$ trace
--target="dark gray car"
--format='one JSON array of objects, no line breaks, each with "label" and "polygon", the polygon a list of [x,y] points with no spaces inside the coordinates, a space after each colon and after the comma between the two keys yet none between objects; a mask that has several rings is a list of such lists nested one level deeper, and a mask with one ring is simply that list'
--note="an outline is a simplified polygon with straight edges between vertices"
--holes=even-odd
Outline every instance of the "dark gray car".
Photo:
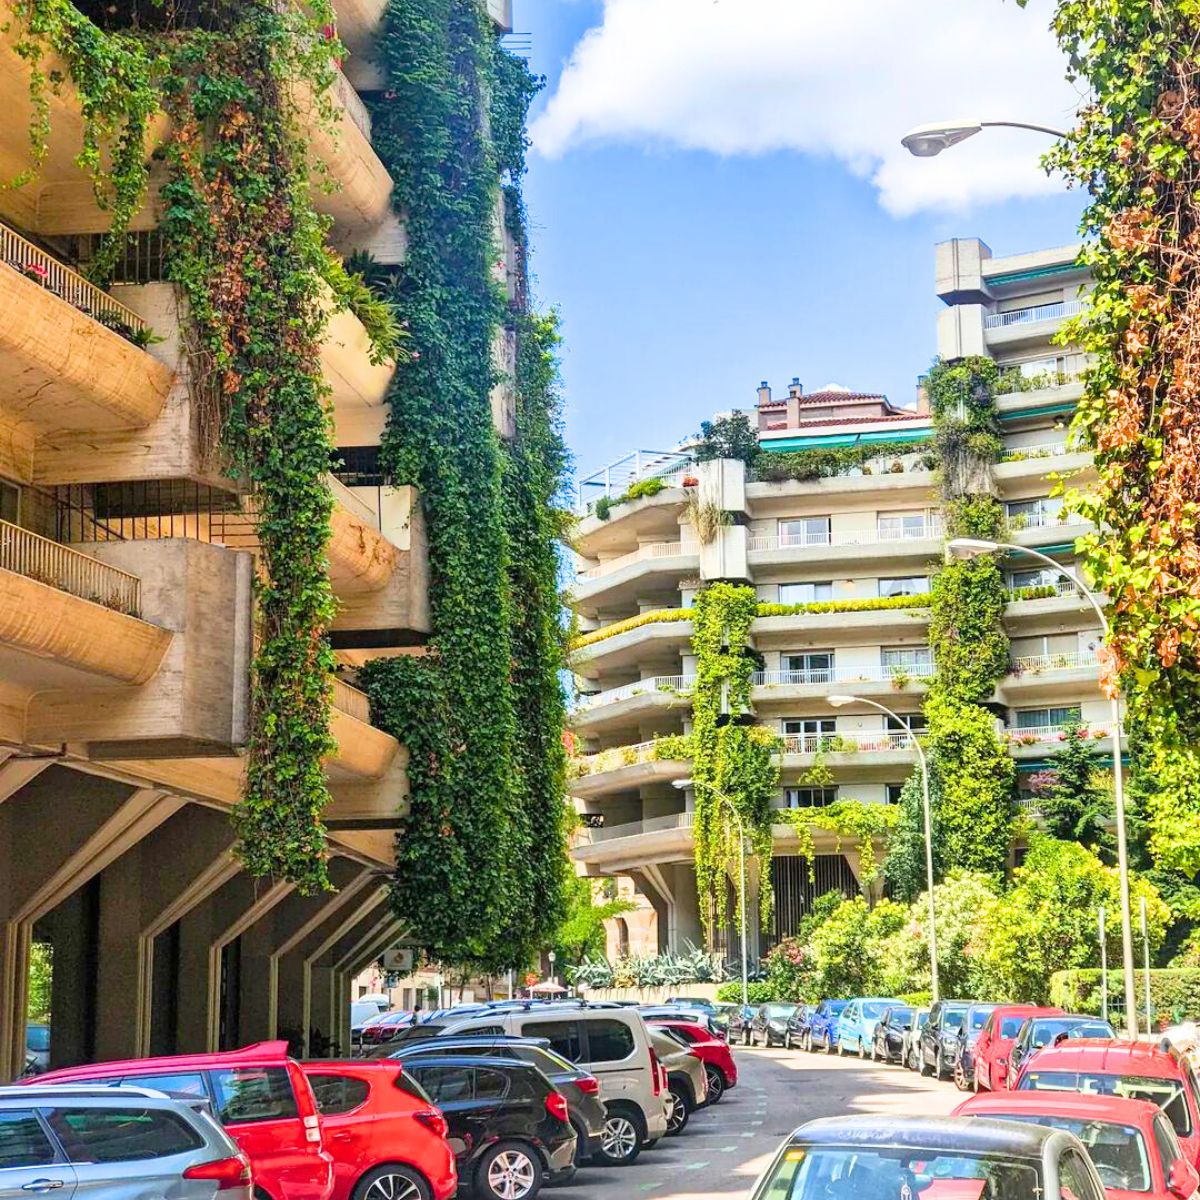
[{"label": "dark gray car", "polygon": [[946,1078],[952,1069],[958,1045],[958,1034],[969,1006],[970,1001],[940,1000],[931,1007],[929,1016],[917,1042],[919,1073],[923,1075],[933,1074],[939,1079]]},{"label": "dark gray car", "polygon": [[430,1054],[476,1055],[486,1057],[516,1058],[536,1066],[566,1099],[577,1138],[577,1162],[587,1161],[599,1150],[606,1119],[605,1107],[600,1099],[598,1082],[595,1076],[567,1060],[550,1048],[549,1040],[542,1038],[526,1038],[509,1035],[484,1035],[473,1037],[441,1037],[407,1044],[400,1050],[394,1050],[391,1055],[408,1063]]}]

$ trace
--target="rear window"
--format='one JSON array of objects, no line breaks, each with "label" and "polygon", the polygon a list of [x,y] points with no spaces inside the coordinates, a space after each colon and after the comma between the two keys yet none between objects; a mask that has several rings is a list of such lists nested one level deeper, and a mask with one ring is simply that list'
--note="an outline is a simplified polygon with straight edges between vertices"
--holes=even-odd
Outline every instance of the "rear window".
[{"label": "rear window", "polygon": [[634,1053],[635,1041],[631,1028],[623,1022],[612,1020],[595,1020],[587,1022],[588,1035],[589,1061],[596,1063],[620,1061],[629,1057]]},{"label": "rear window", "polygon": [[577,1063],[583,1060],[584,1054],[578,1021],[574,1020],[558,1021],[526,1022],[521,1029],[522,1036],[546,1038],[550,1043],[552,1049],[572,1063]]},{"label": "rear window", "polygon": [[173,1156],[204,1147],[204,1139],[179,1114],[161,1109],[62,1106],[45,1112],[47,1120],[71,1161],[105,1163],[139,1161]]},{"label": "rear window", "polygon": [[669,1032],[678,1038],[688,1043],[694,1043],[705,1039],[706,1035],[704,1031],[697,1026],[693,1026],[688,1024],[679,1024],[681,1025],[671,1027]]},{"label": "rear window", "polygon": [[0,1110],[0,1169],[41,1166],[55,1162],[56,1152],[33,1110]]},{"label": "rear window", "polygon": [[174,1095],[185,1096],[204,1099],[208,1094],[203,1076],[201,1072],[182,1073],[143,1074],[132,1076],[125,1076],[118,1080],[104,1081],[128,1085],[152,1088]]},{"label": "rear window", "polygon": [[510,1076],[504,1072],[487,1068],[480,1068],[474,1071],[474,1098],[478,1100],[502,1100],[510,1093]]},{"label": "rear window", "polygon": [[1024,1016],[1006,1016],[1001,1019],[999,1036],[1006,1039],[1015,1039],[1026,1019]]},{"label": "rear window", "polygon": [[977,1031],[982,1029],[988,1018],[991,1014],[991,1010],[972,1010],[969,1028],[972,1031]]},{"label": "rear window", "polygon": [[441,1105],[471,1099],[472,1095],[471,1069],[464,1066],[433,1066],[414,1069],[412,1074],[434,1103]]},{"label": "rear window", "polygon": [[324,1115],[331,1115],[348,1113],[363,1104],[369,1096],[370,1088],[367,1082],[355,1076],[326,1074],[309,1074],[308,1079],[317,1101],[320,1112]]},{"label": "rear window", "polygon": [[1019,1085],[1020,1090],[1080,1092],[1084,1094],[1114,1096],[1148,1101],[1157,1105],[1169,1119],[1174,1130],[1180,1136],[1189,1136],[1192,1129],[1192,1122],[1182,1082],[1171,1078],[1045,1070],[1029,1070],[1022,1078]]},{"label": "rear window", "polygon": [[394,1081],[394,1087],[425,1103],[432,1103],[431,1097],[419,1081],[407,1071],[401,1071]]},{"label": "rear window", "polygon": [[217,1118],[224,1124],[248,1123],[297,1118],[298,1113],[289,1077],[285,1068],[242,1068],[212,1071],[212,1078],[216,1095]]}]

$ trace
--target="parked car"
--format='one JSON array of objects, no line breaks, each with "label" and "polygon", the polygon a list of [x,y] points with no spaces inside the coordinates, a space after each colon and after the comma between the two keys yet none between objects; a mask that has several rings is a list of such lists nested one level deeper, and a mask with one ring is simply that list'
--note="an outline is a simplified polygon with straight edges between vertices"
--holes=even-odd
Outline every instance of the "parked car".
[{"label": "parked car", "polygon": [[1076,1091],[1151,1101],[1159,1106],[1169,1119],[1190,1163],[1200,1168],[1200,1084],[1188,1059],[1168,1043],[1161,1045],[1144,1042],[1071,1038],[1043,1048],[1023,1066],[1015,1084],[1019,1091]]},{"label": "parked car", "polygon": [[716,1013],[718,1007],[716,1002],[702,997],[679,996],[666,998],[665,1004],[669,1006],[682,1006],[702,1009],[712,1015]]},{"label": "parked car", "polygon": [[952,1069],[955,1085],[960,1091],[974,1090],[974,1058],[976,1045],[986,1023],[997,1005],[993,1003],[970,1003],[958,1032],[957,1043],[953,1059]]},{"label": "parked car", "polygon": [[1091,1016],[1075,1014],[1060,1014],[1049,1017],[1032,1017],[1023,1022],[1015,1038],[1009,1056],[1007,1081],[1010,1089],[1015,1087],[1021,1068],[1025,1061],[1062,1036],[1081,1038],[1115,1038],[1116,1034],[1110,1025]]},{"label": "parked car", "polygon": [[546,1038],[557,1053],[595,1075],[600,1080],[601,1098],[606,1108],[606,1126],[600,1156],[608,1162],[631,1162],[640,1148],[654,1142],[666,1133],[670,1099],[661,1068],[651,1045],[649,1032],[639,1012],[630,1008],[534,1007],[486,1013],[451,1022],[432,1023],[425,1028],[442,1035],[510,1034]]},{"label": "parked car", "polygon": [[360,1044],[363,1026],[384,1015],[388,1011],[386,998],[381,999],[370,997],[366,997],[350,1003],[350,1022],[352,1043]]},{"label": "parked car", "polygon": [[43,1023],[26,1023],[26,1054],[24,1071],[25,1075],[37,1075],[48,1071],[50,1066],[50,1025]]},{"label": "parked car", "polygon": [[953,1057],[956,1052],[958,1032],[962,1024],[969,1001],[938,1001],[931,1006],[930,1013],[918,1040],[918,1070],[922,1076],[933,1074],[939,1079],[945,1079],[948,1069],[952,1069]]},{"label": "parked car", "polygon": [[1024,1021],[1033,1017],[1061,1015],[1062,1009],[1029,1005],[1000,1005],[995,1008],[987,1019],[976,1043],[973,1058],[975,1091],[987,1090],[996,1091],[1006,1090],[1008,1085],[1008,1063],[1014,1041]]},{"label": "parked car", "polygon": [[666,1074],[670,1105],[667,1116],[667,1136],[677,1136],[686,1128],[692,1113],[707,1103],[707,1080],[704,1064],[683,1039],[671,1036],[668,1031],[651,1028],[649,1032],[653,1049]]},{"label": "parked car", "polygon": [[905,1034],[911,1027],[914,1009],[906,1004],[889,1005],[876,1023],[873,1033],[869,1055],[872,1061],[898,1062],[902,1061]]},{"label": "parked car", "polygon": [[721,1036],[717,1024],[706,1010],[682,1006],[637,1006],[637,1010],[647,1022],[662,1019],[690,1022],[699,1026],[709,1036]]},{"label": "parked car", "polygon": [[406,1070],[443,1114],[448,1126],[448,1137],[457,1159],[459,1177],[486,1200],[534,1200],[544,1183],[566,1181],[575,1171],[576,1138],[565,1099],[536,1067],[516,1059],[490,1058],[485,1062],[475,1055],[419,1056]]},{"label": "parked car", "polygon": [[1200,1174],[1187,1160],[1168,1119],[1157,1106],[1149,1102],[1094,1095],[1009,1092],[968,1098],[952,1115],[1028,1123],[1069,1132],[1078,1138],[1084,1145],[1110,1197],[1123,1199],[1134,1194],[1152,1200],[1189,1200],[1200,1186]]},{"label": "parked car", "polygon": [[861,997],[850,1000],[839,1016],[837,1031],[837,1049],[840,1056],[854,1052],[861,1058],[866,1058],[868,1048],[872,1042],[876,1023],[889,1007],[900,1005],[900,1001],[894,998]]},{"label": "parked car", "polygon": [[415,1026],[415,1014],[406,1010],[396,1010],[380,1014],[377,1018],[366,1020],[360,1031],[360,1041],[363,1046],[385,1044],[391,1041],[400,1033]]},{"label": "parked car", "polygon": [[44,1085],[41,1081],[32,1086],[0,1087],[0,1195],[13,1198],[55,1192],[68,1200],[77,1193],[92,1200],[125,1200],[129,1197],[160,1196],[183,1200],[249,1200],[253,1200],[249,1159],[207,1112],[148,1088],[89,1086],[85,1084]]},{"label": "parked car", "polygon": [[821,1048],[831,1054],[836,1051],[837,1037],[837,1026],[842,1012],[850,1001],[844,1000],[822,999],[811,1016],[803,1048],[811,1052]]},{"label": "parked car", "polygon": [[916,1071],[919,1067],[919,1043],[922,1032],[928,1020],[930,1009],[926,1007],[918,1007],[914,1009],[910,1028],[905,1031],[902,1044],[902,1056],[901,1063],[906,1069]]},{"label": "parked car", "polygon": [[686,1041],[693,1054],[703,1063],[706,1075],[708,1103],[713,1104],[720,1102],[727,1090],[736,1086],[738,1077],[737,1067],[733,1054],[725,1041],[712,1035],[700,1025],[686,1021],[653,1019],[649,1023],[651,1027],[667,1030],[671,1035]]},{"label": "parked car", "polygon": [[334,1184],[331,1200],[449,1200],[458,1188],[456,1158],[447,1140],[447,1124],[442,1114],[411,1080],[406,1079],[403,1066],[393,1059],[306,1062],[302,1066],[319,1105],[325,1140],[334,1159]]},{"label": "parked car", "polygon": [[553,1051],[546,1039],[499,1035],[484,1035],[475,1037],[445,1037],[409,1044],[393,1054],[410,1065],[423,1055],[448,1053],[520,1059],[538,1068],[567,1101],[570,1119],[577,1136],[577,1162],[585,1161],[599,1152],[604,1130],[605,1114],[597,1078]]},{"label": "parked car", "polygon": [[750,1025],[757,1011],[757,1007],[749,1005],[745,1006],[738,1005],[729,1015],[727,1025],[727,1041],[731,1044],[740,1043],[744,1045],[749,1045],[750,1039]]},{"label": "parked car", "polygon": [[751,1020],[749,1030],[749,1045],[761,1044],[768,1048],[774,1044],[783,1045],[788,1020],[796,1008],[795,1003],[779,1002],[773,1002],[760,1005]]},{"label": "parked car", "polygon": [[803,1046],[812,1015],[812,1008],[806,1004],[797,1004],[788,1020],[784,1036],[784,1049]]},{"label": "parked car", "polygon": [[287,1057],[285,1041],[259,1043],[232,1051],[103,1062],[56,1070],[38,1078],[36,1082],[130,1084],[209,1101],[213,1113],[250,1161],[256,1191],[270,1200],[329,1200],[333,1185],[333,1159],[324,1147],[316,1100],[300,1064]]},{"label": "parked car", "polygon": [[726,1002],[717,1002],[711,1018],[714,1028],[718,1035],[730,1040],[729,1033],[729,1024],[732,1014],[741,1008],[741,1004]]},{"label": "parked car", "polygon": [[876,1115],[817,1119],[798,1128],[784,1143],[750,1196],[755,1200],[963,1200],[1104,1200],[1103,1185],[1082,1144],[1072,1134],[1059,1130],[984,1119],[922,1118],[890,1118]]}]

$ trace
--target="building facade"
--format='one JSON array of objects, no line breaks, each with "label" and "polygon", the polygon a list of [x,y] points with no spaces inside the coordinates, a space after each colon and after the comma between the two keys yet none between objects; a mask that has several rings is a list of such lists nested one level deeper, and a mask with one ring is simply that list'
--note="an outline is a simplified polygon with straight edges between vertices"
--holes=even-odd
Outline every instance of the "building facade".
[{"label": "building facade", "polygon": [[[780,400],[765,383],[758,389],[755,423],[762,449],[798,452],[858,448],[851,464],[830,477],[773,481],[749,477],[742,461],[692,462],[686,452],[657,455],[645,451],[583,481],[574,602],[583,631],[571,658],[577,682],[573,795],[585,822],[572,856],[586,874],[629,876],[656,910],[659,946],[676,952],[702,940],[692,855],[690,763],[664,754],[661,739],[690,729],[689,689],[695,670],[686,609],[699,588],[716,579],[749,583],[763,606],[753,625],[751,650],[762,660],[751,696],[757,720],[782,737],[780,809],[820,808],[840,799],[893,804],[915,761],[903,726],[865,706],[831,707],[829,696],[850,693],[880,701],[920,731],[923,700],[937,651],[928,641],[928,594],[944,548],[927,406],[899,407],[878,396],[831,386],[806,394],[796,379]],[[965,239],[936,247],[937,293],[945,304],[938,321],[937,352],[942,359],[989,355],[1002,368],[997,400],[1006,447],[992,474],[1015,543],[1040,550],[1069,568],[1082,527],[1065,517],[1052,475],[1086,483],[1091,457],[1068,447],[1067,427],[1081,391],[1082,358],[1052,343],[1087,283],[1074,247],[997,259],[981,241]],[[1015,553],[1003,561],[1011,596],[1005,614],[1013,662],[990,704],[1023,781],[1053,754],[1064,724],[1081,722],[1104,754],[1112,754],[1107,704],[1098,689],[1095,616],[1070,583]],[[815,863],[800,857],[794,825],[774,825],[775,922],[760,938],[760,949],[791,932],[812,897],[833,888],[854,895],[862,873],[857,853],[830,833],[814,830]],[[730,515],[706,545],[700,539],[696,516],[714,505]],[[629,499],[621,499],[638,476],[664,480]]]},{"label": "building facade", "polygon": [[[332,683],[334,754],[325,762],[333,803],[326,811],[333,891],[301,896],[290,884],[252,879],[235,856],[229,813],[243,793],[249,707],[258,516],[244,480],[232,478],[210,459],[174,286],[164,280],[156,203],[137,213],[115,284],[102,291],[83,272],[110,218],[78,163],[81,98],[63,64],[47,54],[39,69],[65,81],[44,91],[51,131],[44,159],[24,186],[0,189],[0,773],[0,1082],[24,1067],[31,945],[44,942],[53,952],[51,1063],[224,1047],[277,1036],[347,1045],[350,981],[403,931],[386,898],[396,826],[407,796],[406,749],[371,722],[367,697],[347,680],[366,657],[417,652],[429,628],[426,543],[420,498],[411,487],[388,487],[376,462],[394,363],[376,360],[363,324],[348,309],[331,313],[320,353],[341,462],[328,477],[334,503],[328,561],[338,609],[331,636],[340,669]],[[332,221],[331,242],[343,253],[365,249],[382,266],[402,261],[406,234],[392,204],[393,181],[375,150],[364,95],[383,86],[371,59],[387,5],[337,1],[338,34],[351,53],[331,93],[332,116],[308,128],[309,154],[330,185],[314,192],[314,206]],[[6,181],[29,165],[31,59],[19,52],[17,24],[0,34],[0,164]],[[510,28],[508,0],[487,0],[497,34]],[[503,385],[492,403],[498,429],[512,422]],[[509,244],[499,265],[512,290],[516,256]]]}]

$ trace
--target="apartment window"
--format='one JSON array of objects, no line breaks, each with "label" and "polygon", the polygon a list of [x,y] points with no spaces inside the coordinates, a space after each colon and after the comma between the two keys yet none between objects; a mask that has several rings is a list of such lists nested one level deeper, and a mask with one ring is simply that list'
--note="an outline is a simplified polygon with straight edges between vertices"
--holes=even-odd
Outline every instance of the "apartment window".
[{"label": "apartment window", "polygon": [[16,486],[0,479],[0,519],[15,524],[19,522],[19,507],[20,489]]},{"label": "apartment window", "polygon": [[825,740],[834,736],[836,732],[836,724],[835,719],[825,719],[797,719],[785,720],[783,724],[785,735],[799,739],[799,748],[805,752],[816,752]]},{"label": "apartment window", "polygon": [[932,671],[933,657],[931,648],[926,645],[885,648],[881,648],[881,660],[884,671],[893,674],[903,673],[925,675]]},{"label": "apartment window", "polygon": [[798,787],[785,789],[786,807],[791,808],[809,808],[826,807],[836,802],[838,798],[838,787]]},{"label": "apartment window", "polygon": [[833,599],[832,582],[792,583],[779,585],[778,596],[779,603],[791,605],[806,604],[831,601]]},{"label": "apartment window", "polygon": [[911,576],[907,577],[881,578],[878,582],[878,593],[881,598],[918,595],[928,594],[930,588],[928,576]]},{"label": "apartment window", "polygon": [[1077,723],[1081,721],[1081,707],[1078,705],[1016,710],[1015,715],[1016,729],[1030,729],[1058,727],[1070,723]]},{"label": "apartment window", "polygon": [[830,518],[826,516],[782,520],[778,521],[778,538],[780,546],[828,545],[830,541]]},{"label": "apartment window", "polygon": [[926,514],[924,510],[909,511],[877,514],[877,533],[881,538],[888,539],[920,538],[927,536],[928,531]]},{"label": "apartment window", "polygon": [[785,682],[794,683],[825,683],[832,682],[834,677],[834,652],[803,652],[794,654],[786,654],[782,656],[783,671],[790,677]]},{"label": "apartment window", "polygon": [[1027,500],[1007,502],[1006,507],[1007,517],[1013,528],[1017,529],[1049,525],[1058,522],[1064,504],[1061,497],[1040,497]]},{"label": "apartment window", "polygon": [[897,714],[903,719],[899,720],[892,716],[886,716],[885,721],[885,729],[889,732],[904,732],[906,728],[915,733],[925,732],[927,728],[926,718],[923,712],[917,712],[906,714]]},{"label": "apartment window", "polygon": [[1011,642],[1011,656],[1014,660],[1025,658],[1054,658],[1077,655],[1081,650],[1078,635],[1071,633],[1014,638]]},{"label": "apartment window", "polygon": [[1047,567],[1034,569],[1015,571],[1010,572],[1008,579],[1010,588],[1014,590],[1029,588],[1037,588],[1057,585],[1062,577],[1056,572]]}]

